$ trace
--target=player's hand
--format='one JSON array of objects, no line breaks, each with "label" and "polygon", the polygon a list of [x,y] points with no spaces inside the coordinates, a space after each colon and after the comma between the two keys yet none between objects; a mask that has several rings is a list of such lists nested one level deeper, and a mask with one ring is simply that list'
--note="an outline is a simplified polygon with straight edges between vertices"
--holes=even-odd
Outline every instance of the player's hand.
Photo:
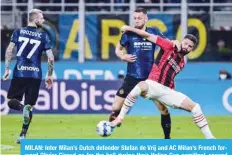
[{"label": "player's hand", "polygon": [[178,52],[182,51],[181,50],[181,45],[180,41],[176,40],[172,40],[173,44],[173,47],[176,47]]},{"label": "player's hand", "polygon": [[128,54],[124,54],[121,58],[122,61],[129,62],[129,63],[134,62],[136,61],[137,57],[136,55]]},{"label": "player's hand", "polygon": [[10,72],[8,68],[6,71],[5,69],[5,72],[2,78],[4,81],[8,79],[10,74]]},{"label": "player's hand", "polygon": [[121,31],[124,32],[128,31],[130,28],[131,27],[127,25],[123,25],[125,26],[122,26]]},{"label": "player's hand", "polygon": [[45,84],[47,89],[51,89],[53,84],[53,77],[51,76],[47,76],[46,81],[45,79]]}]

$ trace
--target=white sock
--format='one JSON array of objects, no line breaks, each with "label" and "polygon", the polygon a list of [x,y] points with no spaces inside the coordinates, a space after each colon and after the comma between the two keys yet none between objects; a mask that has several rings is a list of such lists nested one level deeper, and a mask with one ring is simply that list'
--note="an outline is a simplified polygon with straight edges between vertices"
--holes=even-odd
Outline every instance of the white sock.
[{"label": "white sock", "polygon": [[118,116],[119,118],[123,120],[125,116],[131,108],[135,103],[137,98],[138,98],[139,95],[140,97],[141,91],[142,91],[140,87],[136,85],[133,89],[128,95],[126,98],[122,107],[119,115]]},{"label": "white sock", "polygon": [[196,103],[195,107],[192,110],[192,114],[194,123],[200,128],[206,139],[214,139],[214,137],[211,132],[209,128],[208,123],[205,117],[202,112],[200,105]]}]

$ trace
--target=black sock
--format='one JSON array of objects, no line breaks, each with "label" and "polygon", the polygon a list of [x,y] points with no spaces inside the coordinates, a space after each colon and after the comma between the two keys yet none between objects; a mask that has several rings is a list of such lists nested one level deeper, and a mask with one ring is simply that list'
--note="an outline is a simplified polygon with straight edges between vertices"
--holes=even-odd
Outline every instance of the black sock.
[{"label": "black sock", "polygon": [[161,125],[163,129],[164,134],[165,138],[164,136],[165,139],[170,139],[171,127],[171,121],[170,114],[166,115],[162,115],[161,113]]},{"label": "black sock", "polygon": [[27,131],[31,122],[33,116],[32,111],[30,111],[29,116],[30,116],[30,120],[28,124],[27,125],[23,124],[22,126],[22,130],[20,134],[20,136],[26,136]]},{"label": "black sock", "polygon": [[9,108],[14,110],[23,111],[23,109],[24,105],[19,102],[19,101],[15,99],[11,99],[8,103]]}]

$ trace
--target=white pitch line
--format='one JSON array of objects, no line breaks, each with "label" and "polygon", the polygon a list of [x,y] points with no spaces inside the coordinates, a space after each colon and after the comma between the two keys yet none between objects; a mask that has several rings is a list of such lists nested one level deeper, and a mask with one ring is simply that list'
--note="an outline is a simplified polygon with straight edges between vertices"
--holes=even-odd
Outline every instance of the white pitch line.
[{"label": "white pitch line", "polygon": [[2,143],[1,148],[1,150],[11,149],[15,147],[8,145],[3,145]]}]

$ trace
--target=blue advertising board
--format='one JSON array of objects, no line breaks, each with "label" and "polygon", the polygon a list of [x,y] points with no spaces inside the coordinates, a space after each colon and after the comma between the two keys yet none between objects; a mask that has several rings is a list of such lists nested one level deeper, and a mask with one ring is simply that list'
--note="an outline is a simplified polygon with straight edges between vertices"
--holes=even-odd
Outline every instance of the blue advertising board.
[{"label": "blue advertising board", "polygon": [[[111,113],[111,106],[114,100],[114,96],[121,84],[121,81],[109,80],[59,80],[54,82],[53,88],[49,90],[45,88],[44,81],[42,83],[38,98],[37,103],[34,109],[35,113],[47,113],[51,114],[55,113],[62,114],[96,114]],[[193,100],[201,105],[203,110],[206,115],[232,115],[232,81],[219,81],[211,80],[213,81],[197,80],[177,80],[176,85],[177,85],[176,89],[186,94]],[[133,108],[130,112],[130,114],[135,115],[158,115],[160,114],[155,105],[152,101],[143,98],[139,98]],[[1,114],[15,113],[16,111],[10,111],[6,102],[7,94],[10,81],[5,81],[7,82],[2,82],[1,91]],[[175,109],[170,108],[171,114],[176,115],[190,115],[189,113],[181,110]]]},{"label": "blue advertising board", "polygon": [[52,155],[99,155],[160,155],[231,155],[232,149],[232,140],[230,139],[224,140],[220,139],[214,140],[178,139],[173,140],[151,139],[87,139],[27,139],[23,139],[20,147],[22,155],[28,154],[39,155],[51,154]]},{"label": "blue advertising board", "polygon": [[[76,62],[64,61],[58,61],[60,62],[55,62],[54,67],[54,78],[63,80],[61,79],[69,80],[67,79],[84,80],[117,80],[117,75],[118,75],[120,71],[124,71],[125,74],[126,72],[127,67],[126,69],[127,64],[124,62],[88,62],[81,64]],[[189,79],[194,80],[198,79],[213,80],[217,80],[219,77],[219,70],[224,69],[229,71],[232,75],[232,63],[196,63],[188,62],[182,72],[178,74],[176,78],[178,80]],[[47,72],[47,63],[42,63],[42,68],[43,78],[44,78]],[[1,63],[1,77],[4,73],[4,63]],[[13,70],[15,63],[16,62],[12,62],[9,69]]]}]

